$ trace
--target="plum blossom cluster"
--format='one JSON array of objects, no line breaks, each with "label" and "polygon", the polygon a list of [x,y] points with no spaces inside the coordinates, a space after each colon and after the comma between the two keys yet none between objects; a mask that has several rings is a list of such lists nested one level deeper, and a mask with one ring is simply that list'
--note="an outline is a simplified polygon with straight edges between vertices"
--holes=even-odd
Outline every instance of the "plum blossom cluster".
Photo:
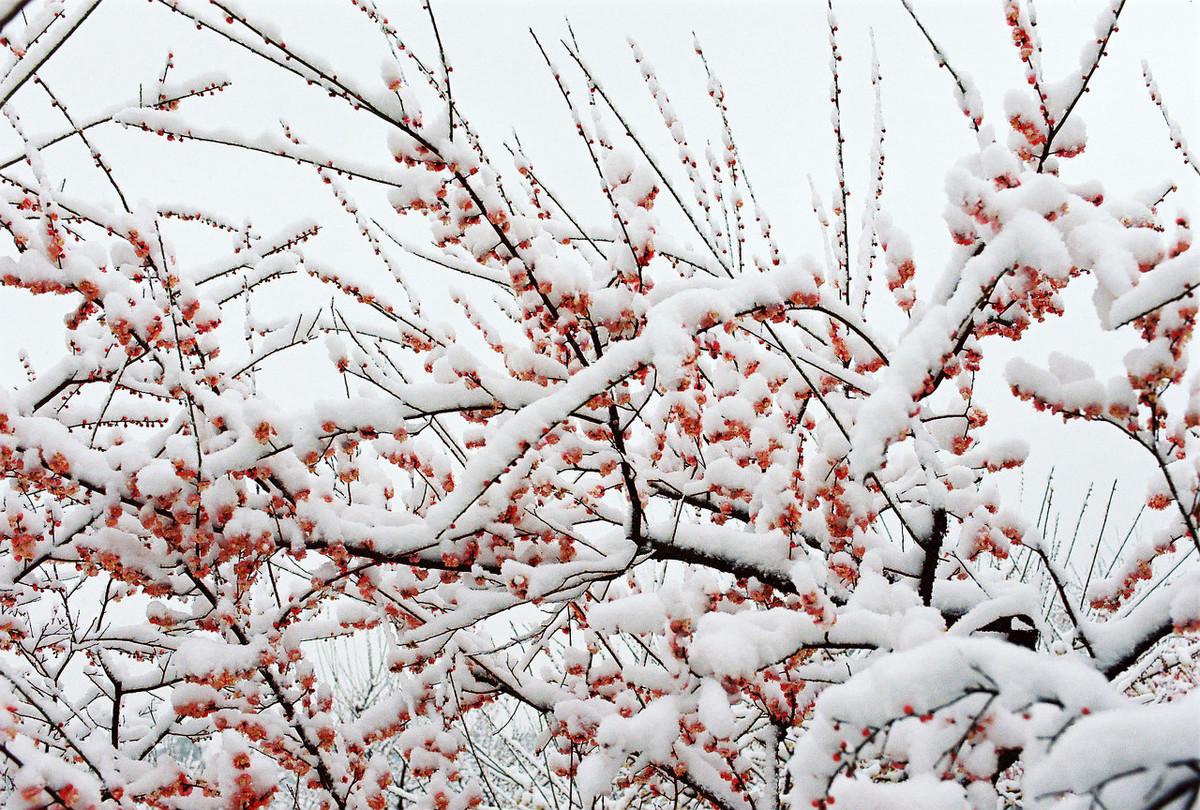
[{"label": "plum blossom cluster", "polygon": [[[951,264],[919,289],[916,248],[886,209],[883,70],[872,62],[874,114],[863,230],[851,249],[838,23],[828,2],[835,189],[812,192],[825,258],[785,255],[740,154],[716,59],[695,43],[718,131],[701,155],[643,48],[631,41],[632,60],[677,151],[656,155],[572,34],[552,46],[535,38],[551,94],[567,108],[602,221],[577,215],[515,139],[496,155],[458,107],[435,7],[401,27],[371,0],[351,2],[388,61],[381,78],[349,78],[232,0],[158,0],[153,12],[174,16],[387,133],[374,152],[334,153],[307,143],[301,121],[262,136],[210,127],[195,107],[236,80],[206,75],[171,86],[171,56],[149,97],[80,122],[38,75],[98,5],[53,0],[12,35],[0,102],[46,103],[61,117],[61,134],[34,139],[10,104],[7,118],[26,148],[1,168],[2,292],[66,301],[65,340],[57,362],[0,394],[0,763],[13,808],[384,807],[644,806],[763,810],[817,807],[1182,806],[1200,793],[1192,662],[1200,612],[1195,571],[1161,580],[1180,549],[1200,549],[1200,388],[1188,363],[1200,270],[1186,214],[1065,178],[1087,140],[1077,111],[1125,5],[1106,7],[1077,76],[1048,80],[1032,5],[1009,0],[1002,7],[1027,83],[1004,99],[1008,120],[984,123],[980,93],[948,60],[910,4],[903,5],[951,78],[977,146],[946,178],[944,223]],[[988,349],[1066,311],[1068,286],[1092,279],[1094,323],[1131,341],[1122,375],[1106,380],[1066,353],[1007,367],[1012,393],[1037,408],[1116,429],[1155,464],[1146,506],[1164,519],[1100,575],[1077,584],[1035,522],[1006,500],[996,474],[1022,464],[1028,448],[993,424],[974,388]],[[221,213],[134,199],[87,132],[103,125],[198,156],[200,143],[307,173],[336,204],[341,222],[302,222],[268,235]],[[349,706],[317,659],[322,643],[373,633],[386,640],[381,668],[392,687]],[[273,399],[263,376],[320,344],[334,386],[307,402]],[[75,138],[87,144],[106,196],[77,200],[50,179],[54,144]],[[369,269],[310,262],[307,248],[341,227],[375,260]],[[448,323],[415,268],[453,280]],[[178,229],[194,229],[224,246],[218,255],[193,256]],[[430,25],[433,54],[403,39],[409,23]],[[504,732],[515,716],[534,719],[530,734]],[[270,317],[268,303],[286,295],[301,303]]]}]

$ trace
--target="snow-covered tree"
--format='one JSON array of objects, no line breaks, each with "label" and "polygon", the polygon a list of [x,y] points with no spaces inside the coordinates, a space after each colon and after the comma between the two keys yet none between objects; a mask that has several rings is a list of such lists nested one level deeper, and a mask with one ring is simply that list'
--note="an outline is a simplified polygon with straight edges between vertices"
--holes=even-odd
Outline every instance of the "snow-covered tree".
[{"label": "snow-covered tree", "polygon": [[[848,189],[841,119],[845,84],[835,3],[828,14],[836,187],[812,192],[824,256],[787,256],[753,190],[713,56],[694,46],[719,129],[702,137],[684,126],[646,54],[631,41],[632,56],[676,151],[654,150],[574,38],[532,40],[574,121],[584,183],[607,213],[597,223],[567,208],[516,139],[493,151],[456,103],[456,84],[488,79],[454,73],[433,6],[408,8],[403,26],[370,0],[351,0],[387,61],[382,77],[350,76],[276,30],[254,2],[170,0],[124,7],[129,15],[182,15],[195,37],[225,43],[312,94],[314,115],[330,106],[388,134],[377,149],[325,150],[307,143],[303,120],[266,135],[207,126],[202,106],[238,77],[211,74],[176,82],[172,57],[135,99],[114,98],[103,116],[79,118],[42,76],[96,11],[98,0],[51,0],[8,9],[0,103],[24,149],[1,167],[4,306],[56,295],[69,307],[58,361],[0,389],[0,763],[11,807],[487,807],[944,808],[1015,806],[1190,808],[1200,794],[1200,698],[1189,696],[1200,584],[1185,555],[1200,547],[1200,376],[1188,363],[1200,275],[1186,215],[1172,208],[1170,184],[1140,199],[1117,199],[1070,165],[1087,145],[1080,105],[1118,28],[1125,0],[1107,6],[1076,70],[1048,76],[1032,2],[1006,0],[1003,10],[1027,83],[1005,97],[1006,120],[987,120],[981,94],[906,0],[911,35],[942,72],[978,145],[945,179],[949,267],[932,269],[890,214],[912,190],[885,192],[885,95],[879,61],[873,65],[874,131],[854,134],[874,166],[864,189]],[[1013,394],[1036,407],[1120,433],[1157,470],[1145,499],[1153,531],[1102,561],[1097,537],[1064,554],[1002,485],[1001,471],[1021,465],[1029,448],[993,419],[973,387],[987,351],[1064,312],[1071,284],[1094,283],[1088,324],[1129,341],[1123,374],[1103,380],[1065,344],[1042,366],[1016,359],[1005,372]],[[334,266],[305,258],[328,224],[315,220],[269,235],[219,212],[133,197],[94,134],[120,129],[129,150],[161,137],[196,162],[230,151],[320,176],[376,263]],[[267,370],[310,376],[313,343],[324,344],[337,384],[301,400],[271,396]],[[55,180],[55,145],[82,142],[103,185],[78,196]],[[1161,112],[1188,175],[1198,168],[1147,67],[1145,115]],[[30,134],[25,112],[38,104],[58,116],[57,135]],[[447,300],[416,279],[416,267],[454,280]],[[414,48],[404,31],[427,28],[436,48]],[[850,214],[851,190],[866,197],[861,216]]]}]

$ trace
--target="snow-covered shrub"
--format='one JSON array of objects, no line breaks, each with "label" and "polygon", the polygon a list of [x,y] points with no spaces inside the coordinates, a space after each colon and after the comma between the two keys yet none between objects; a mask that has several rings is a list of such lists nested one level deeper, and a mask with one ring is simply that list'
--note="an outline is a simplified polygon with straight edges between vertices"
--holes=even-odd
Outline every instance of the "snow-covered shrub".
[{"label": "snow-covered shrub", "polygon": [[[300,121],[262,138],[210,127],[187,111],[231,82],[223,76],[169,84],[98,119],[77,121],[37,74],[98,5],[82,0],[33,7],[11,36],[0,102],[43,91],[62,115],[62,138],[84,141],[101,175],[103,194],[78,199],[50,181],[43,152],[57,140],[31,137],[0,190],[4,285],[70,302],[59,361],[0,391],[0,695],[0,761],[13,807],[260,807],[274,802],[339,808],[519,806],[784,808],[1064,806],[1185,806],[1200,791],[1197,699],[1160,700],[1192,673],[1188,635],[1200,625],[1195,574],[1149,585],[1176,547],[1200,548],[1200,397],[1188,364],[1200,271],[1186,217],[1163,223],[1159,199],[1120,200],[1059,175],[1087,143],[1077,108],[1116,29],[1124,1],[1106,10],[1079,69],[1057,83],[1044,74],[1035,19],[1024,2],[1004,4],[1028,85],[1007,98],[1008,120],[985,121],[980,93],[960,69],[947,78],[979,146],[946,179],[950,267],[918,294],[917,278],[930,270],[880,201],[885,183],[880,65],[862,236],[852,240],[841,119],[843,74],[832,3],[829,18],[838,188],[813,200],[827,246],[823,260],[784,255],[751,186],[713,63],[695,46],[721,128],[706,150],[687,132],[644,52],[632,55],[677,150],[673,158],[648,148],[573,38],[542,49],[608,217],[589,223],[562,207],[519,144],[493,155],[456,105],[445,52],[418,55],[372,0],[355,0],[391,56],[381,79],[350,78],[275,32],[250,3],[160,0],[158,12],[174,14],[388,133],[387,151],[334,154],[305,143]],[[1022,463],[1027,448],[989,420],[973,384],[987,349],[1063,312],[1067,286],[1093,276],[1094,325],[1137,341],[1121,375],[1105,380],[1062,347],[1045,368],[1020,359],[1007,367],[1013,394],[1066,417],[1112,426],[1159,470],[1146,501],[1163,519],[1103,575],[1072,581],[1034,519],[1008,504],[993,474]],[[379,263],[368,272],[305,259],[325,225],[309,221],[268,237],[216,213],[132,200],[88,131],[119,124],[133,143],[159,136],[200,157],[217,144],[318,173]],[[262,370],[323,339],[338,385],[298,403],[268,396]],[[364,688],[338,687],[338,661],[313,662],[320,643],[372,631],[387,655]],[[456,278],[459,334],[407,269],[420,262]],[[181,222],[229,237],[220,255],[199,260],[166,233]],[[271,295],[296,296],[287,318],[259,314]],[[505,737],[498,719],[516,711],[525,731]],[[382,188],[393,211],[371,214],[367,198]],[[913,14],[941,63],[948,58]]]}]

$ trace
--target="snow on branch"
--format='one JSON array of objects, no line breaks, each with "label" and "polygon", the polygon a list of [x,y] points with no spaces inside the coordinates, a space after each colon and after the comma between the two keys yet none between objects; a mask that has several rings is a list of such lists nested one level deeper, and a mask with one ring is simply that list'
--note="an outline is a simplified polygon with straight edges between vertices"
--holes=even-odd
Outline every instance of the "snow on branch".
[{"label": "snow on branch", "polygon": [[[1182,806],[1200,792],[1186,731],[1196,724],[1194,637],[1200,622],[1194,553],[1200,548],[1200,387],[1189,357],[1199,281],[1187,215],[1166,211],[1170,182],[1132,200],[1109,193],[1128,177],[1067,178],[1087,141],[1079,110],[1125,4],[1106,6],[1078,76],[1052,82],[1034,5],[1006,1],[1003,16],[1024,83],[1006,96],[1006,119],[983,125],[981,94],[903,0],[918,29],[892,33],[932,47],[978,140],[940,183],[884,191],[883,67],[875,52],[860,89],[841,59],[852,52],[847,10],[826,2],[834,134],[832,208],[812,184],[823,255],[794,255],[749,178],[760,159],[738,149],[721,45],[693,44],[714,127],[684,116],[641,44],[628,42],[655,131],[647,130],[573,32],[532,32],[531,54],[550,74],[533,92],[564,103],[579,176],[556,178],[514,132],[499,151],[463,108],[474,83],[504,79],[454,70],[461,14],[431,2],[397,20],[372,0],[353,3],[385,68],[361,78],[253,3],[159,0],[136,12],[170,19],[236,69],[176,83],[157,53],[146,97],[110,99],[81,72],[93,109],[83,116],[43,65],[84,57],[75,33],[105,4],[52,1],[4,34],[10,57],[0,94],[16,149],[0,165],[0,292],[13,312],[37,295],[63,314],[0,392],[0,766],[9,806],[31,810],[153,807],[478,808],[603,806],[788,810],[811,807]],[[1051,484],[1036,515],[1003,473],[1045,449],[1007,421],[1018,402],[1113,433],[1149,470],[1131,500],[1145,504],[1122,541],[1076,533],[1064,551],[1051,529]],[[313,198],[265,187],[246,204],[211,211],[172,160],[213,172],[267,165],[310,182]],[[258,71],[284,79],[303,104],[268,135],[237,119],[220,126],[208,99],[241,92]],[[994,348],[1070,311],[1067,339],[1009,362],[1003,378],[1016,402],[996,409]],[[306,114],[381,133],[350,148],[314,145]],[[929,186],[945,210],[940,224],[906,233],[893,218]],[[1104,377],[1075,350],[1094,336],[1124,347]],[[951,256],[943,273],[929,275],[937,247]],[[1124,472],[1109,494],[1130,499]],[[48,135],[25,130],[52,113]],[[75,141],[91,162],[65,155]]]}]

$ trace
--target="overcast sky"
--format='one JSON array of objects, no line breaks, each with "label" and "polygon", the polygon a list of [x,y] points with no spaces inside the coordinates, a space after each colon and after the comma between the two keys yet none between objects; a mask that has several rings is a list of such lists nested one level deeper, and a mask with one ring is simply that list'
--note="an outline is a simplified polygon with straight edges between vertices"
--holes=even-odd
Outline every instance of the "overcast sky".
[{"label": "overcast sky", "polygon": [[[585,56],[638,129],[664,155],[674,154],[625,45],[627,34],[640,42],[695,143],[719,136],[704,77],[690,46],[694,30],[725,87],[741,155],[787,255],[820,254],[819,234],[810,206],[809,175],[827,199],[834,179],[828,98],[828,40],[824,2],[443,2],[434,5],[452,64],[455,100],[499,158],[514,130],[546,183],[583,217],[601,222],[605,212],[587,158],[528,30],[536,32],[572,81],[578,78],[558,44],[569,20]],[[167,51],[174,53],[173,83],[216,70],[229,75],[235,85],[217,98],[188,105],[186,119],[245,133],[276,132],[282,118],[304,139],[360,161],[388,161],[383,130],[312,89],[190,25],[157,2],[107,0],[42,72],[79,120],[152,91]],[[882,66],[887,165],[883,205],[913,238],[921,284],[927,290],[942,271],[950,244],[941,217],[944,174],[975,142],[956,107],[948,74],[938,69],[928,46],[898,0],[836,2],[840,25],[848,176],[852,190],[864,189],[870,144],[869,31],[874,30]],[[1139,62],[1148,58],[1175,117],[1200,146],[1195,45],[1200,40],[1195,5],[1189,0],[1130,0],[1106,59],[1079,111],[1088,123],[1088,151],[1063,171],[1069,179],[1101,178],[1110,194],[1125,195],[1174,177],[1181,187],[1173,202],[1196,209],[1200,179],[1172,153],[1163,123],[1144,90]],[[319,219],[330,227],[306,252],[310,260],[368,276],[381,272],[313,172],[282,161],[193,144],[177,145],[109,124],[94,136],[129,197],[212,209],[237,222],[249,217],[262,234],[303,218]],[[1039,361],[1051,350],[1078,352],[1104,373],[1117,373],[1129,339],[1100,333],[1088,304],[1089,280],[1074,291],[1075,315],[1038,329],[1016,347],[993,344],[979,391],[998,422],[1032,440],[1025,503],[1032,514],[1048,469],[1056,464],[1066,525],[1091,480],[1101,507],[1114,476],[1122,476],[1106,540],[1117,543],[1143,499],[1152,469],[1112,432],[1062,424],[1009,399],[998,373],[1014,352]],[[1025,86],[999,0],[914,0],[915,7],[956,68],[970,75],[982,91],[988,121],[1002,122],[1004,91]],[[387,48],[368,22],[349,2],[242,0],[251,17],[270,20],[293,49],[312,53],[365,86],[376,86]],[[15,355],[21,346],[43,367],[61,354],[61,302],[32,301],[26,294],[0,289],[0,382],[17,382],[23,375]],[[1075,69],[1104,0],[1042,0],[1037,5],[1049,77]],[[65,193],[108,200],[112,196],[78,142],[46,150],[49,173],[66,181]],[[315,362],[283,363],[263,384],[290,408],[335,377]],[[412,47],[434,58],[427,20],[416,0],[381,3]],[[38,90],[28,85],[13,102],[29,131],[50,133],[63,128]],[[210,256],[213,246],[180,231],[177,242],[184,265]],[[381,217],[392,217],[379,190],[363,186],[360,201]],[[412,268],[433,298],[444,288],[427,267]],[[310,302],[280,297],[263,305],[291,311]],[[1099,508],[1083,525],[1081,541],[1099,529]],[[20,149],[10,132],[0,141],[9,153]]]}]

